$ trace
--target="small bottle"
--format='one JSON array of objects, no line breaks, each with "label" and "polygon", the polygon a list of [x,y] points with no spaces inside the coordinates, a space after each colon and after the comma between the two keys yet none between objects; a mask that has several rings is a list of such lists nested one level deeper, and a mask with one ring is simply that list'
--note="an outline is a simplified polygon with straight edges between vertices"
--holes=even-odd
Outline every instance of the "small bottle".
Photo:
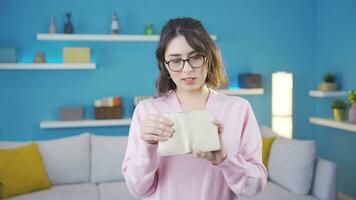
[{"label": "small bottle", "polygon": [[72,34],[74,33],[74,29],[72,24],[71,21],[71,13],[67,12],[67,14],[66,12],[67,22],[64,27],[64,33],[68,34]]},{"label": "small bottle", "polygon": [[53,16],[52,15],[50,19],[49,32],[50,34],[54,34],[58,32],[57,31],[55,20],[55,17]]},{"label": "small bottle", "polygon": [[119,26],[118,17],[116,13],[114,12],[112,16],[111,31],[112,34],[118,34],[119,32]]}]

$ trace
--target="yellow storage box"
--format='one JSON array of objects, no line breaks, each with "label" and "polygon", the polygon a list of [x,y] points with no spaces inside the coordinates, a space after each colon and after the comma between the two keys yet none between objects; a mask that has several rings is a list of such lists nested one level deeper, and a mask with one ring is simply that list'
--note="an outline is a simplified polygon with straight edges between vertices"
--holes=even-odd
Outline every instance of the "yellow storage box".
[{"label": "yellow storage box", "polygon": [[90,63],[90,48],[84,47],[64,47],[63,50],[63,62],[66,63]]}]

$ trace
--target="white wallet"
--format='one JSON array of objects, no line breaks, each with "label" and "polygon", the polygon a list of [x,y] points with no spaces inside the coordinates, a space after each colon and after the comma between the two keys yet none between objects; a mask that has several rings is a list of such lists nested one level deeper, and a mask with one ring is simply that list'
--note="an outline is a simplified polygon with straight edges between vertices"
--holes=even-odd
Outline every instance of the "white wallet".
[{"label": "white wallet", "polygon": [[215,119],[214,118],[211,112],[204,110],[199,111],[195,111],[179,113],[164,115],[168,118],[174,123],[173,127],[175,130],[172,137],[171,137],[166,141],[159,142],[157,151],[159,155],[164,156],[168,155],[172,155],[185,154],[197,151],[207,152],[210,151],[220,150],[221,146],[218,134],[218,127],[211,122]]}]

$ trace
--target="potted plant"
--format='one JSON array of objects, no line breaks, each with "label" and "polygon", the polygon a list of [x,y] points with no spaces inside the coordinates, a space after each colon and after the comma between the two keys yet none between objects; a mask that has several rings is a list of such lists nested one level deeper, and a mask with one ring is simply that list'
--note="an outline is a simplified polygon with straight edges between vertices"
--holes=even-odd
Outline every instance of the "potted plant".
[{"label": "potted plant", "polygon": [[346,104],[343,100],[338,99],[333,101],[331,106],[333,111],[333,116],[336,121],[343,121],[344,119],[345,114]]},{"label": "potted plant", "polygon": [[328,73],[324,76],[323,81],[319,86],[319,90],[324,91],[335,90],[337,89],[336,78],[332,73]]},{"label": "potted plant", "polygon": [[348,94],[348,99],[352,105],[349,110],[348,117],[349,115],[349,121],[352,123],[356,124],[356,91],[352,90],[350,90]]}]

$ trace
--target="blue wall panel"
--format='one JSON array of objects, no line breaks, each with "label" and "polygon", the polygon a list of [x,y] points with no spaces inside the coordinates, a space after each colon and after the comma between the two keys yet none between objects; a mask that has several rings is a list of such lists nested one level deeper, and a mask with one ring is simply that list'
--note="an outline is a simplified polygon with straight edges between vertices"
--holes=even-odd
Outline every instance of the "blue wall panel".
[{"label": "blue wall panel", "polygon": [[[167,20],[174,17],[189,16],[202,20],[209,32],[216,35],[232,85],[236,84],[237,74],[241,72],[253,72],[262,74],[265,94],[261,96],[247,96],[253,107],[260,124],[270,125],[271,109],[271,73],[280,70],[286,70],[294,73],[295,79],[295,123],[303,123],[303,128],[295,126],[295,137],[306,137],[304,128],[311,129],[305,117],[310,109],[296,109],[300,105],[309,108],[313,105],[306,97],[309,79],[299,81],[309,69],[314,67],[312,54],[314,50],[314,27],[313,15],[314,3],[307,0],[299,1],[288,1],[276,0],[267,2],[259,1],[207,1],[137,1],[99,1],[51,1],[39,0],[30,2],[16,0],[1,2],[0,13],[0,46],[17,47],[20,52],[20,62],[31,62],[37,51],[44,50],[49,62],[62,62],[62,46],[81,46],[90,47],[92,52],[92,61],[98,63],[98,70],[90,71],[0,71],[0,109],[3,113],[0,117],[0,139],[9,139],[22,140],[58,137],[79,133],[80,129],[71,129],[51,130],[39,129],[39,121],[47,119],[57,119],[58,107],[62,105],[85,105],[87,118],[93,117],[91,108],[94,100],[103,96],[123,95],[126,117],[131,117],[133,108],[133,96],[138,95],[153,95],[155,91],[154,84],[158,72],[154,55],[156,46],[156,42],[76,42],[40,41],[36,40],[36,33],[47,32],[50,16],[55,14],[58,30],[62,32],[65,19],[64,13],[68,11],[72,12],[72,19],[76,33],[110,33],[111,12],[117,11],[119,17],[121,32],[127,34],[142,34],[145,24],[153,23],[158,33]],[[84,129],[90,131],[96,131],[105,134],[127,134],[128,127],[115,128]]]},{"label": "blue wall panel", "polygon": [[[356,28],[355,24],[356,14],[356,1],[352,0],[337,1],[329,0],[319,0],[317,10],[317,47],[316,45],[317,71],[313,88],[318,86],[324,75],[328,72],[336,74],[341,89],[346,90],[356,89],[356,84],[355,80],[356,76]],[[331,128],[317,127],[315,135],[318,146],[318,151],[319,155],[326,158],[334,161],[338,164],[339,170],[339,190],[353,197],[356,197],[356,175],[355,171],[356,165],[355,147],[356,141],[356,133]],[[331,118],[332,116],[330,105],[335,98],[329,98],[325,99],[315,99],[316,116],[327,117]],[[344,96],[343,101],[348,99]]]}]

